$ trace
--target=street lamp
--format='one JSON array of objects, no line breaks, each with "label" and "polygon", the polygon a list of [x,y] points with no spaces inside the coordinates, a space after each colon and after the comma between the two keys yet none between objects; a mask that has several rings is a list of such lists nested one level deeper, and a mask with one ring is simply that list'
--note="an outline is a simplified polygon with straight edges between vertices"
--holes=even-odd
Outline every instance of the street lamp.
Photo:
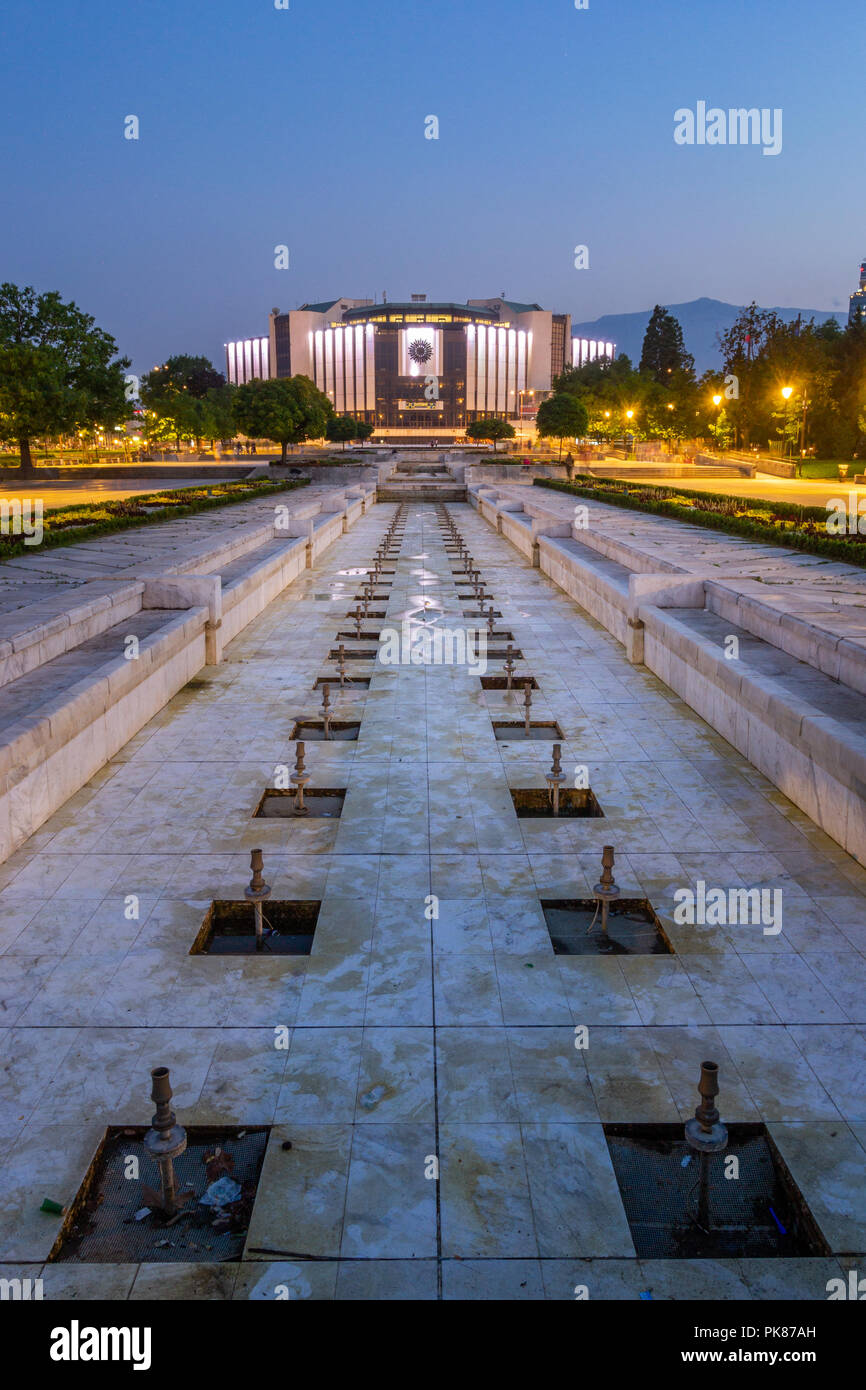
[{"label": "street lamp", "polygon": [[[630,409],[626,411],[626,418],[631,425],[634,415],[634,409]],[[631,446],[629,452],[633,451],[634,443],[634,437],[633,432],[630,434]]]},{"label": "street lamp", "polygon": [[[784,386],[781,390],[781,394],[787,405],[792,397],[794,388],[791,386]],[[786,440],[789,451],[791,447],[790,439]],[[786,413],[786,419],[787,417],[787,411]]]}]

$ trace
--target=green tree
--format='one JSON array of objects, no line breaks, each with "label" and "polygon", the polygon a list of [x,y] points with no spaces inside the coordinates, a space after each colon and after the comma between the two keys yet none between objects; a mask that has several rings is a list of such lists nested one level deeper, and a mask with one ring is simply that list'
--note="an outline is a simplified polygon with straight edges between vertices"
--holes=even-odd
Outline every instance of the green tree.
[{"label": "green tree", "polygon": [[657,383],[664,383],[675,373],[694,374],[694,358],[685,349],[681,326],[678,319],[657,303],[650,318],[643,342],[639,371],[643,374],[652,376]]},{"label": "green tree", "polygon": [[326,431],[326,438],[332,442],[340,442],[344,451],[347,443],[356,438],[357,423],[351,416],[332,414],[327,422]]},{"label": "green tree", "polygon": [[117,347],[114,338],[95,326],[95,321],[72,302],[64,302],[56,292],[37,294],[34,289],[6,283],[0,286],[0,438],[18,443],[22,473],[34,473],[30,443],[35,437],[55,435],[99,426],[112,427],[130,416],[130,409],[125,392],[125,374],[130,359],[116,357]]},{"label": "green tree", "polygon": [[465,429],[468,438],[492,441],[494,450],[496,453],[498,440],[515,438],[515,429],[508,421],[496,416],[489,416],[469,422]]},{"label": "green tree", "polygon": [[374,432],[374,428],[373,424],[367,421],[358,419],[354,421],[355,427],[354,439],[359,442],[363,442],[369,438]]},{"label": "green tree", "polygon": [[569,392],[558,391],[540,404],[536,418],[536,433],[542,438],[550,438],[559,439],[559,455],[561,456],[563,438],[576,438],[587,434],[589,419],[587,410],[583,402]]},{"label": "green tree", "polygon": [[214,425],[215,413],[219,411],[219,399],[212,393],[226,390],[225,378],[206,357],[181,354],[172,357],[143,377],[141,383],[141,400],[152,419],[149,432],[152,438],[174,438],[179,449],[182,439],[193,440],[200,451],[203,439],[216,437],[217,431]]},{"label": "green tree", "polygon": [[288,378],[274,379],[254,379],[237,388],[235,396],[235,420],[239,428],[251,438],[272,439],[282,445],[281,461],[285,463],[288,443],[296,444],[325,435],[333,410],[328,397],[318,390],[308,376],[299,375]]}]

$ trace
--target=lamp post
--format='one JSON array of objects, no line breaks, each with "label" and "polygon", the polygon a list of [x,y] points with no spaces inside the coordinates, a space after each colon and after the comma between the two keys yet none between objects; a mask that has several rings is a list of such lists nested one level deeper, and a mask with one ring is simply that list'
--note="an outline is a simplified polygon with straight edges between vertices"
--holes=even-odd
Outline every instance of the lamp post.
[{"label": "lamp post", "polygon": [[[626,411],[626,417],[630,427],[634,416],[634,410],[630,409]],[[631,432],[629,436],[631,443],[629,450],[629,453],[633,452],[634,444],[634,436]]]},{"label": "lamp post", "polygon": [[784,386],[781,390],[781,394],[788,408],[786,411],[786,443],[788,450],[791,447],[790,440],[787,436],[787,424],[790,417],[790,410],[789,403],[793,393],[793,387],[789,386]]}]

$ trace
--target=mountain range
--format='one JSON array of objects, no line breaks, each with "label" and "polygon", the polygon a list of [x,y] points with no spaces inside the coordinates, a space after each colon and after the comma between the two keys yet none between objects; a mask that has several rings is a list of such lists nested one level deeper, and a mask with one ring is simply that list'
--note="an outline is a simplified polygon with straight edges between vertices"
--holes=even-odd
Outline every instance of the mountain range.
[{"label": "mountain range", "polygon": [[[664,305],[680,322],[686,348],[694,356],[697,375],[720,366],[717,334],[731,328],[742,307],[704,297],[686,303]],[[644,335],[653,309],[649,308],[641,312],[605,315],[591,322],[572,322],[572,333],[582,337],[603,339],[617,343],[617,354],[626,353],[636,367],[640,360]],[[843,327],[847,320],[847,312],[822,310],[775,307],[773,311],[788,322],[802,315],[804,321],[814,317],[819,324],[829,318],[836,318]]]}]

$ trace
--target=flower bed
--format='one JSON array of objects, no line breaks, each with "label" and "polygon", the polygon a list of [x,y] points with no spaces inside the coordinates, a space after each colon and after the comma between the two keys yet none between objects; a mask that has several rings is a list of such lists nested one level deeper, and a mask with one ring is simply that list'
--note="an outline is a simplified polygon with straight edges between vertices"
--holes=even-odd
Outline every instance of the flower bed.
[{"label": "flower bed", "polygon": [[65,545],[136,527],[192,515],[211,509],[297,489],[308,485],[309,478],[283,482],[238,482],[207,485],[146,494],[121,500],[86,504],[44,511],[42,540],[39,546],[28,545],[23,534],[0,533],[0,560],[34,551]]},{"label": "flower bed", "polygon": [[[663,516],[758,541],[775,544],[866,567],[866,534],[833,535],[827,531],[828,517],[834,515],[825,508],[753,498],[741,498],[721,493],[701,492],[612,478],[594,479],[590,482],[568,482],[536,477],[533,485],[572,494],[612,505]],[[845,497],[845,484],[839,483],[839,494]]]}]

